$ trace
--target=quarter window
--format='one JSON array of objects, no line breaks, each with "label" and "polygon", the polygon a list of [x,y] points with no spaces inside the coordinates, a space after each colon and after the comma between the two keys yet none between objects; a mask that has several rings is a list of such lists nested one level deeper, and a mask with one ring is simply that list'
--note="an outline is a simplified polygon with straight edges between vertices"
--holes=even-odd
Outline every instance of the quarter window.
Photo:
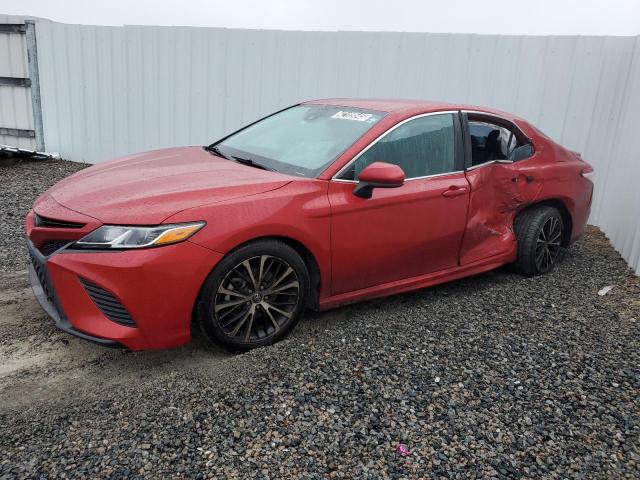
[{"label": "quarter window", "polygon": [[454,114],[447,114],[422,116],[409,121],[394,129],[381,138],[357,158],[340,178],[350,180],[357,180],[359,172],[372,163],[378,161],[395,164],[401,167],[407,179],[451,172],[455,171],[455,145]]},{"label": "quarter window", "polygon": [[468,123],[471,142],[472,158],[472,166],[474,166],[498,160],[516,161],[527,157],[532,154],[532,148],[530,144],[519,139],[515,132],[510,129],[500,125],[480,119],[469,119]]}]

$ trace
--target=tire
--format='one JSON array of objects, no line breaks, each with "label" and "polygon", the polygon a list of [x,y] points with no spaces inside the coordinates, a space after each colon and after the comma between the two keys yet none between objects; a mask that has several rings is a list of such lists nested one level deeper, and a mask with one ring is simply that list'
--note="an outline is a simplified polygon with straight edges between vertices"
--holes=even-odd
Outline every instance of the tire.
[{"label": "tire", "polygon": [[517,240],[517,259],[514,266],[518,272],[529,277],[548,273],[555,267],[560,253],[564,228],[562,216],[556,208],[547,206],[541,206],[524,211],[517,216],[514,223],[514,227]]},{"label": "tire", "polygon": [[302,258],[292,247],[278,240],[257,240],[241,247],[225,256],[207,278],[199,295],[197,319],[203,333],[208,340],[232,351],[245,351],[272,344],[286,337],[298,323],[305,309],[310,287],[309,273]]}]

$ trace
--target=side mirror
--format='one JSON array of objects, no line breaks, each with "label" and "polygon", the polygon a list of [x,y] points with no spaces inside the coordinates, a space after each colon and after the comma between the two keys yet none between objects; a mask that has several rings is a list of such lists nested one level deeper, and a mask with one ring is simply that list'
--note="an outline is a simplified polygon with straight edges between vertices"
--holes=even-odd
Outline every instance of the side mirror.
[{"label": "side mirror", "polygon": [[394,188],[402,186],[404,182],[405,175],[402,169],[396,165],[383,162],[374,162],[362,170],[358,176],[359,182],[353,190],[354,195],[363,198],[371,198],[372,194],[373,188]]}]

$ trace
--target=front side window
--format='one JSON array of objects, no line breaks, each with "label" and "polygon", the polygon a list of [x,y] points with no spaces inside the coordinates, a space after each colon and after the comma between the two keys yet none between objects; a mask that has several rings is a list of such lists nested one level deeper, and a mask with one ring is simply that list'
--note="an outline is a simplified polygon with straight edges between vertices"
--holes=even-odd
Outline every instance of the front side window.
[{"label": "front side window", "polygon": [[405,123],[392,130],[363,152],[350,166],[340,178],[348,180],[357,180],[359,172],[372,163],[377,161],[389,163],[400,166],[404,172],[407,179],[446,173],[455,171],[455,144],[454,113],[421,116]]},{"label": "front side window", "polygon": [[213,145],[218,152],[227,158],[242,161],[249,160],[252,164],[257,165],[283,173],[307,177],[315,177],[325,169],[342,153],[355,142],[384,116],[384,112],[347,107],[324,105],[298,105],[268,117],[248,127]]},{"label": "front side window", "polygon": [[518,139],[516,135],[512,130],[500,125],[480,119],[470,119],[468,123],[471,141],[472,157],[472,166],[474,166],[498,160],[516,161],[531,155],[532,151],[531,145]]}]

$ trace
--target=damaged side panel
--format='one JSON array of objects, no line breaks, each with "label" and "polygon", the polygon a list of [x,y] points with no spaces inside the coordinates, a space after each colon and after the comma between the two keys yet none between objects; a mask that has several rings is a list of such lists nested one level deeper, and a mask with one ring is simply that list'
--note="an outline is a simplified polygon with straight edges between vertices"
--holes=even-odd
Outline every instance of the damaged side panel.
[{"label": "damaged side panel", "polygon": [[460,254],[460,264],[464,265],[496,255],[512,252],[515,261],[516,249],[515,236],[513,230],[513,220],[518,211],[537,200],[542,189],[542,178],[539,165],[534,162],[524,161],[515,163],[491,163],[468,170],[466,176],[470,186],[470,199],[467,226]]}]

